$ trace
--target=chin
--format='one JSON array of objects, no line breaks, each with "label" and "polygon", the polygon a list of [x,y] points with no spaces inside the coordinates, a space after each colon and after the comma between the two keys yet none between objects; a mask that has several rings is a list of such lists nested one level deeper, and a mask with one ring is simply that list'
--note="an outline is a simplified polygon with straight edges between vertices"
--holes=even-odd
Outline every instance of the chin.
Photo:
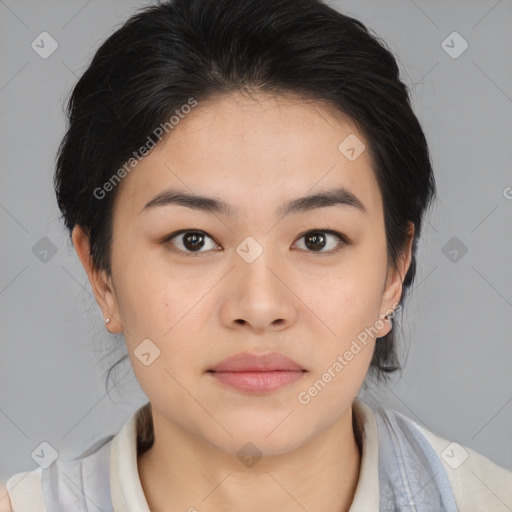
[{"label": "chin", "polygon": [[269,421],[252,421],[249,423],[244,423],[240,422],[237,428],[228,429],[233,438],[227,438],[228,436],[217,437],[216,442],[213,443],[224,451],[233,454],[238,454],[239,450],[244,450],[260,452],[265,456],[281,455],[292,451],[298,448],[307,442],[313,434],[309,430],[304,422],[284,424],[293,417],[293,412],[287,420],[283,421],[287,414],[281,414],[279,420],[275,422],[269,428]]}]

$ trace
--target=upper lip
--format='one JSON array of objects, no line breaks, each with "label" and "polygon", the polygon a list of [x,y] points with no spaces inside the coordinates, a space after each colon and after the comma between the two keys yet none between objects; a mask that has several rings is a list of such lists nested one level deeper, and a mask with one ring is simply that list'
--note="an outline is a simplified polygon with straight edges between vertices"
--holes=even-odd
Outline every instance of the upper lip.
[{"label": "upper lip", "polygon": [[275,352],[264,354],[254,354],[245,352],[236,354],[227,358],[208,370],[215,372],[248,372],[285,371],[307,371],[292,359],[280,353]]}]

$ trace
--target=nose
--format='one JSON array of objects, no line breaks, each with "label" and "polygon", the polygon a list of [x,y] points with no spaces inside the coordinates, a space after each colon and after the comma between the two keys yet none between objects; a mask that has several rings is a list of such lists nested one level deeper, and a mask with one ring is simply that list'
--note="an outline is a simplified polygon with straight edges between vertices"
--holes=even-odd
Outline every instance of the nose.
[{"label": "nose", "polygon": [[270,250],[264,250],[254,261],[246,260],[238,254],[234,254],[234,268],[230,274],[221,309],[221,316],[223,323],[231,328],[246,329],[260,334],[268,330],[277,331],[287,328],[294,323],[297,315],[296,305],[298,300],[292,289],[292,285],[284,263]]}]

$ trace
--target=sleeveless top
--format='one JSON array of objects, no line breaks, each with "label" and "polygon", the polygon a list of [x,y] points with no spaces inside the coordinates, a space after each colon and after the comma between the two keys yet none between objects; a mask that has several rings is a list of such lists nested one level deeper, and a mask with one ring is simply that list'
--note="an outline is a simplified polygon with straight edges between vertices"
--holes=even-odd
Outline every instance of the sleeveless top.
[{"label": "sleeveless top", "polygon": [[[350,512],[368,511],[395,512],[459,512],[451,484],[440,457],[426,436],[430,432],[397,411],[380,406],[371,409],[367,404],[356,398],[353,405],[353,412],[362,436],[361,472]],[[123,429],[130,428],[130,434],[124,433],[124,441],[116,446],[115,451],[121,446],[119,457],[112,463],[111,450],[118,436],[111,435],[103,438],[79,457],[73,460],[57,460],[46,469],[40,469],[42,492],[47,512],[90,512],[95,511],[114,512],[112,492],[115,496],[114,503],[121,503],[122,510],[149,510],[139,483],[136,461],[139,438],[135,442],[136,446],[126,444],[127,436],[134,440],[139,429],[138,419],[140,408],[130,419]],[[378,434],[367,439],[365,428],[370,426],[368,415],[373,413]],[[378,466],[378,488],[363,470],[373,465]],[[508,477],[512,475],[502,468],[492,465],[500,471],[508,490]],[[370,503],[375,505],[370,511],[365,505]],[[116,480],[112,487],[112,474]]]}]

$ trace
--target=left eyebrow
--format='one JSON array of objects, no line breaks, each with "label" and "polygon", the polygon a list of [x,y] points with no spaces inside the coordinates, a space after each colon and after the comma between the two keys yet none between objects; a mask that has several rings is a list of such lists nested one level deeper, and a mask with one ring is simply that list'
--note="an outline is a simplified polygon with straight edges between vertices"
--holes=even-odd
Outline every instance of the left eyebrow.
[{"label": "left eyebrow", "polygon": [[[292,213],[302,213],[316,209],[333,206],[350,206],[363,213],[367,214],[368,210],[359,198],[355,194],[342,187],[341,187],[298,198],[281,205],[276,211],[277,215],[282,216],[286,216]],[[159,206],[178,205],[197,210],[213,213],[217,213],[232,217],[237,214],[237,210],[230,204],[214,198],[200,195],[192,194],[176,189],[169,189],[152,198],[142,209],[140,213]]]}]

